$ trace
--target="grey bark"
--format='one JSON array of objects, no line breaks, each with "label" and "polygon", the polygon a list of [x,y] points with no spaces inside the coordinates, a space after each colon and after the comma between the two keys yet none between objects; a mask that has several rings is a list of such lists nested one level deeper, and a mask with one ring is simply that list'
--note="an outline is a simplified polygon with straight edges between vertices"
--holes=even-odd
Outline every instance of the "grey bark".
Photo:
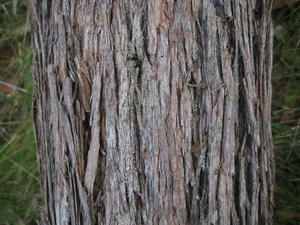
[{"label": "grey bark", "polygon": [[95,225],[251,225],[272,225],[274,172],[270,122],[272,46],[271,1],[267,0],[75,0],[32,0],[32,18],[34,61],[34,114],[42,190],[45,202],[43,206],[40,224],[51,225]]}]

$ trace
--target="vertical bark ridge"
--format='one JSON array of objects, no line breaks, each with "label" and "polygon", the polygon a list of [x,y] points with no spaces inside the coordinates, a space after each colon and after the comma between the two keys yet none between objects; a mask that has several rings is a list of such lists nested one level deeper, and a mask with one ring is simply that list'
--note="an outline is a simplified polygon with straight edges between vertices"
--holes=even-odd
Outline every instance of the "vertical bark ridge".
[{"label": "vertical bark ridge", "polygon": [[33,1],[32,15],[34,58],[34,114],[42,186],[45,202],[40,223],[52,225],[74,224],[163,225],[171,224],[218,225],[228,224],[237,225],[260,225],[272,223],[272,210],[274,175],[270,121],[272,48],[271,1],[241,0],[224,1],[220,0],[198,1],[160,0],[146,1],[136,0]]}]

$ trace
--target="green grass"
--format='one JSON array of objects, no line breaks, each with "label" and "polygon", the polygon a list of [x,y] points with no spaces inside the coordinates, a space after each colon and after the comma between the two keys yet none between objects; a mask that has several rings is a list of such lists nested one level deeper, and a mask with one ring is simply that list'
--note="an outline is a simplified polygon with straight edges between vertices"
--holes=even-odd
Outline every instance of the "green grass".
[{"label": "green grass", "polygon": [[[32,84],[31,71],[31,54],[29,29],[26,8],[26,1],[19,0],[16,16],[12,11],[12,4],[9,0],[0,2],[0,80],[18,87],[15,91],[5,94],[0,91],[0,219],[0,225],[14,225],[35,224],[41,199],[38,187],[36,156],[36,150],[32,128],[31,111]],[[273,89],[272,121],[274,149],[276,156],[276,165],[275,220],[276,225],[300,225],[300,219],[300,11],[299,6],[294,5],[274,10],[274,25],[275,29],[274,48]]]},{"label": "green grass", "polygon": [[274,11],[274,25],[275,29],[274,46],[273,86],[272,123],[274,148],[276,159],[276,183],[275,202],[276,206],[275,211],[276,224],[281,225],[300,225],[300,4]]},{"label": "green grass", "polygon": [[28,32],[29,27],[26,18],[25,1],[19,1],[18,10],[16,16],[12,12],[11,0],[0,3],[0,81],[16,86],[5,94],[0,91],[0,191],[0,224],[15,225],[20,224],[34,224],[37,217],[40,198],[38,184],[36,158],[36,150],[33,133],[31,117],[32,77],[31,79],[31,63],[32,57],[30,45],[30,36]]}]

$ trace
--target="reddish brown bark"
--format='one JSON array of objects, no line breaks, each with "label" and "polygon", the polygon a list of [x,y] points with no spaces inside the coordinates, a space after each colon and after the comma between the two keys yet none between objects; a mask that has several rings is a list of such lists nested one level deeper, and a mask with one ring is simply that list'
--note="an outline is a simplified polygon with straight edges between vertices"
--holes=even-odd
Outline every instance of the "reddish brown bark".
[{"label": "reddish brown bark", "polygon": [[115,0],[89,1],[34,0],[32,17],[34,57],[34,115],[37,137],[42,189],[45,201],[40,224],[61,225],[65,224],[148,225],[230,225],[268,225],[272,223],[272,208],[274,172],[270,121],[272,46],[271,11],[271,0],[210,0],[206,1],[180,0]]}]

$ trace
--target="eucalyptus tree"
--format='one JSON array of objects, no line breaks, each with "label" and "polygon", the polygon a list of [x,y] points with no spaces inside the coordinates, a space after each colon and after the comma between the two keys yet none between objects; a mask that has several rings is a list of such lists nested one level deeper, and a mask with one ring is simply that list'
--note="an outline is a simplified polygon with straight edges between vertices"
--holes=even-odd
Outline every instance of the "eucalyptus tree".
[{"label": "eucalyptus tree", "polygon": [[44,201],[40,224],[47,225],[101,225],[272,225],[274,171],[270,120],[272,47],[271,0],[66,0],[32,0],[32,19],[34,62],[34,101],[33,105],[41,183]]}]

